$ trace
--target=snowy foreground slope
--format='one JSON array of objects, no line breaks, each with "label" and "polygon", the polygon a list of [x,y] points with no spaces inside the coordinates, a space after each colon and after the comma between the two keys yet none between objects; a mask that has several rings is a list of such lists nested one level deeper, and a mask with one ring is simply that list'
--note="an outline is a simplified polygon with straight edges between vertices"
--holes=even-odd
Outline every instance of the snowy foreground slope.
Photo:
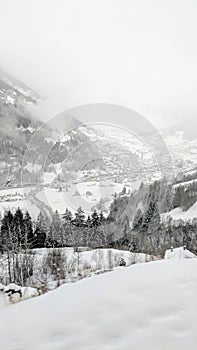
[{"label": "snowy foreground slope", "polygon": [[74,284],[65,285],[45,295],[15,305],[5,306],[1,305],[0,316],[0,329],[1,349],[6,350],[68,350],[132,350],[175,350],[196,349],[197,337],[197,300],[196,296],[197,286],[196,272],[197,268],[197,259],[172,260],[174,259],[134,265],[127,268],[119,268],[109,273],[82,280]]}]

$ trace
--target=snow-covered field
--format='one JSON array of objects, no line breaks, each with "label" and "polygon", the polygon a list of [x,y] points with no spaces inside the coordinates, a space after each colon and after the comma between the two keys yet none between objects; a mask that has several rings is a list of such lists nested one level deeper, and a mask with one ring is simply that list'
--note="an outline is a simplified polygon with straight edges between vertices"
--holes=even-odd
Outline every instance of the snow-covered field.
[{"label": "snow-covered field", "polygon": [[13,212],[19,207],[23,212],[28,211],[32,216],[32,217],[36,218],[36,217],[39,213],[39,208],[38,208],[34,205],[28,200],[20,200],[15,201],[11,201],[7,202],[7,201],[0,202],[0,212],[2,216],[5,212],[6,211],[10,210]]},{"label": "snow-covered field", "polygon": [[33,187],[23,187],[25,188],[19,187],[21,188],[12,188],[1,190],[0,191],[0,211],[1,215],[3,215],[5,211],[9,210],[14,211],[19,207],[24,211],[24,213],[27,209],[33,217],[37,216],[39,212],[39,208],[33,203],[32,202],[29,197],[29,193],[32,191]]},{"label": "snow-covered field", "polygon": [[126,268],[119,268],[109,273],[82,280],[76,283],[62,286],[56,290],[42,296],[14,305],[5,306],[1,299],[0,322],[0,329],[1,349],[6,350],[87,350],[159,350],[195,350],[197,341],[197,300],[196,296],[197,284],[196,272],[197,268],[197,259],[172,260],[174,259],[136,265]]},{"label": "snow-covered field", "polygon": [[[129,182],[119,183],[115,183],[108,180],[105,181],[89,181],[72,183],[65,189],[63,188],[61,192],[59,189],[47,186],[47,180],[45,186],[39,186],[36,191],[36,187],[13,188],[2,190],[0,190],[0,211],[2,215],[7,210],[15,211],[19,206],[23,211],[27,210],[30,212],[31,216],[35,218],[39,214],[41,202],[49,207],[54,211],[58,210],[60,214],[64,213],[67,207],[74,214],[80,205],[82,207],[87,215],[91,213],[95,207],[99,204],[102,198],[102,210],[107,213],[110,205],[114,198],[114,193],[120,193],[125,185],[127,193],[131,190],[138,188],[140,184],[138,180],[131,185]],[[54,180],[53,173],[46,173],[46,178]],[[32,198],[32,192],[34,193]],[[39,201],[37,204],[37,198]]]},{"label": "snow-covered field", "polygon": [[[51,207],[53,211],[57,210],[61,213],[65,212],[66,207],[74,214],[80,205],[88,215],[92,212],[92,208],[99,204],[99,203],[102,198],[104,205],[105,209],[108,210],[111,202],[113,201],[115,192],[120,193],[125,185],[127,191],[131,188],[130,184],[120,183],[116,183],[109,181],[104,181],[100,182],[94,181],[89,181],[85,182],[77,182],[75,185],[74,183],[69,186],[67,191],[63,189],[61,192],[58,189],[46,187],[36,194],[37,198]],[[133,188],[139,187],[139,183],[133,185]]]}]

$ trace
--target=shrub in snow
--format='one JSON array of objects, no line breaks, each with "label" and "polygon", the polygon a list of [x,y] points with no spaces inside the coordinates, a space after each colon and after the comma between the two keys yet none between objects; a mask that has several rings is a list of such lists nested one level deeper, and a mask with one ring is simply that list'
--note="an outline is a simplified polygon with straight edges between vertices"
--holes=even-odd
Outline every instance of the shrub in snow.
[{"label": "shrub in snow", "polygon": [[12,283],[7,286],[0,284],[0,290],[6,297],[7,301],[13,303],[14,303],[30,298],[34,297],[39,295],[39,294],[36,288],[26,287],[22,287],[13,283]]},{"label": "shrub in snow", "polygon": [[119,266],[124,266],[125,268],[126,264],[126,263],[124,259],[122,258],[121,257],[119,264]]}]

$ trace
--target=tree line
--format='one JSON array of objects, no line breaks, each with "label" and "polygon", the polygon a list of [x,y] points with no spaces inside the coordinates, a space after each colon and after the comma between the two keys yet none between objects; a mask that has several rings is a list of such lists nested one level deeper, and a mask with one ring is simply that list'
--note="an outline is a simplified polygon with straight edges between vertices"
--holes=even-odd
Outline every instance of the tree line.
[{"label": "tree line", "polygon": [[[1,221],[0,240],[0,248],[1,252],[11,252],[14,254],[35,248],[58,248],[68,246],[73,246],[76,250],[81,246],[96,248],[103,247],[107,248],[111,247],[153,254],[153,253],[160,254],[171,245],[181,245],[185,242],[189,248],[197,253],[196,240],[196,218],[192,221],[186,221],[180,220],[175,222],[170,218],[163,223],[161,214],[166,212],[180,205],[180,198],[184,198],[186,205],[192,204],[196,198],[196,184],[193,183],[183,191],[181,185],[175,188],[164,179],[147,186],[141,184],[139,190],[128,196],[124,191],[114,197],[114,201],[112,202],[108,216],[104,217],[103,213],[95,210],[87,218],[81,206],[78,208],[74,215],[67,208],[62,216],[56,210],[53,214],[51,218],[40,212],[36,220],[33,220],[28,212],[24,213],[19,207],[15,213],[5,212]],[[182,233],[174,239],[178,231]]]},{"label": "tree line", "polygon": [[102,212],[98,213],[95,209],[91,215],[86,216],[82,208],[80,206],[74,215],[67,208],[62,216],[57,210],[53,213],[52,218],[40,212],[36,220],[32,219],[28,211],[24,215],[22,211],[19,207],[14,214],[10,211],[5,212],[1,221],[0,240],[0,251],[2,252],[9,250],[14,250],[14,252],[20,252],[29,249],[49,247],[56,248],[68,246],[76,247],[80,246],[92,246],[94,247],[102,245],[102,234],[104,237],[104,228],[108,224],[108,219],[104,217]]}]

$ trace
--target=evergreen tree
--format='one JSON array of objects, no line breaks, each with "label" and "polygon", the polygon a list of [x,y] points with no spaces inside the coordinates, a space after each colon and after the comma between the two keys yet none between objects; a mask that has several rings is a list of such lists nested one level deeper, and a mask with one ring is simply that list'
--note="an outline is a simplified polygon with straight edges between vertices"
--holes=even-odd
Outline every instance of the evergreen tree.
[{"label": "evergreen tree", "polygon": [[118,248],[123,249],[123,247],[129,246],[127,245],[129,244],[128,237],[128,226],[125,222],[124,226],[122,236],[119,240],[120,247]]},{"label": "evergreen tree", "polygon": [[80,206],[77,210],[76,214],[75,212],[75,217],[73,221],[73,224],[77,227],[84,227],[85,223],[85,215],[83,210]]},{"label": "evergreen tree", "polygon": [[66,209],[65,213],[63,215],[63,223],[64,241],[64,245],[71,246],[73,245],[73,216],[70,210]]},{"label": "evergreen tree", "polygon": [[133,221],[133,229],[136,230],[140,230],[140,229],[142,225],[143,219],[143,215],[141,209],[138,209]]},{"label": "evergreen tree", "polygon": [[56,210],[52,217],[52,221],[50,227],[49,235],[48,239],[48,243],[53,247],[57,247],[64,246],[65,242],[64,241],[63,229],[61,220],[58,211]]},{"label": "evergreen tree", "polygon": [[10,210],[7,213],[6,211],[2,220],[1,227],[1,234],[0,247],[2,252],[13,249],[12,248],[14,243],[13,229],[14,223],[14,219],[13,215]]},{"label": "evergreen tree", "polygon": [[182,186],[178,186],[175,191],[173,201],[173,208],[180,207],[183,202],[184,194],[184,187]]},{"label": "evergreen tree", "polygon": [[90,229],[89,230],[86,234],[86,240],[90,246],[95,247],[99,247],[100,245],[100,241],[98,227],[100,223],[99,221],[99,217],[95,209],[91,215]]},{"label": "evergreen tree", "polygon": [[35,243],[35,238],[32,225],[32,220],[30,215],[28,211],[27,211],[24,216],[24,223],[25,239],[25,248],[33,248]]},{"label": "evergreen tree", "polygon": [[63,223],[66,225],[71,223],[73,219],[73,217],[71,211],[66,208],[66,210],[62,217],[63,219]]},{"label": "evergreen tree", "polygon": [[90,215],[89,214],[86,221],[86,225],[89,229],[91,227],[92,223]]},{"label": "evergreen tree", "polygon": [[87,241],[87,229],[85,229],[86,224],[84,211],[83,210],[80,206],[75,214],[75,216],[73,222],[74,226],[73,231],[73,238],[75,250],[77,251],[79,246],[85,246]]},{"label": "evergreen tree", "polygon": [[152,190],[152,191],[149,195],[147,203],[147,207],[143,216],[142,226],[141,226],[143,231],[148,231],[149,227],[150,225],[151,227],[151,229],[154,230],[158,228],[160,222],[160,218],[157,206],[157,203],[156,203],[154,190]]},{"label": "evergreen tree", "polygon": [[97,210],[94,210],[91,216],[91,226],[94,227],[98,227],[99,225],[99,217],[96,211]]},{"label": "evergreen tree", "polygon": [[118,201],[116,197],[118,196],[116,194],[114,201],[111,203],[110,208],[110,212],[108,216],[107,221],[110,222],[114,221],[116,219],[116,215],[118,211]]},{"label": "evergreen tree", "polygon": [[41,212],[40,212],[37,218],[36,222],[36,226],[34,234],[35,238],[35,242],[34,247],[39,248],[45,247],[46,245],[46,238],[48,237],[49,227],[49,220],[46,216],[45,218]]},{"label": "evergreen tree", "polygon": [[157,205],[156,204],[155,202],[154,206],[154,210],[148,227],[148,233],[152,233],[158,230],[160,226],[160,216]]},{"label": "evergreen tree", "polygon": [[105,218],[102,211],[101,211],[99,215],[99,220],[100,224],[103,224],[105,222]]},{"label": "evergreen tree", "polygon": [[16,249],[19,251],[21,251],[22,248],[24,248],[25,242],[25,232],[24,219],[22,211],[19,207],[14,214],[13,223],[13,230],[16,241]]}]

